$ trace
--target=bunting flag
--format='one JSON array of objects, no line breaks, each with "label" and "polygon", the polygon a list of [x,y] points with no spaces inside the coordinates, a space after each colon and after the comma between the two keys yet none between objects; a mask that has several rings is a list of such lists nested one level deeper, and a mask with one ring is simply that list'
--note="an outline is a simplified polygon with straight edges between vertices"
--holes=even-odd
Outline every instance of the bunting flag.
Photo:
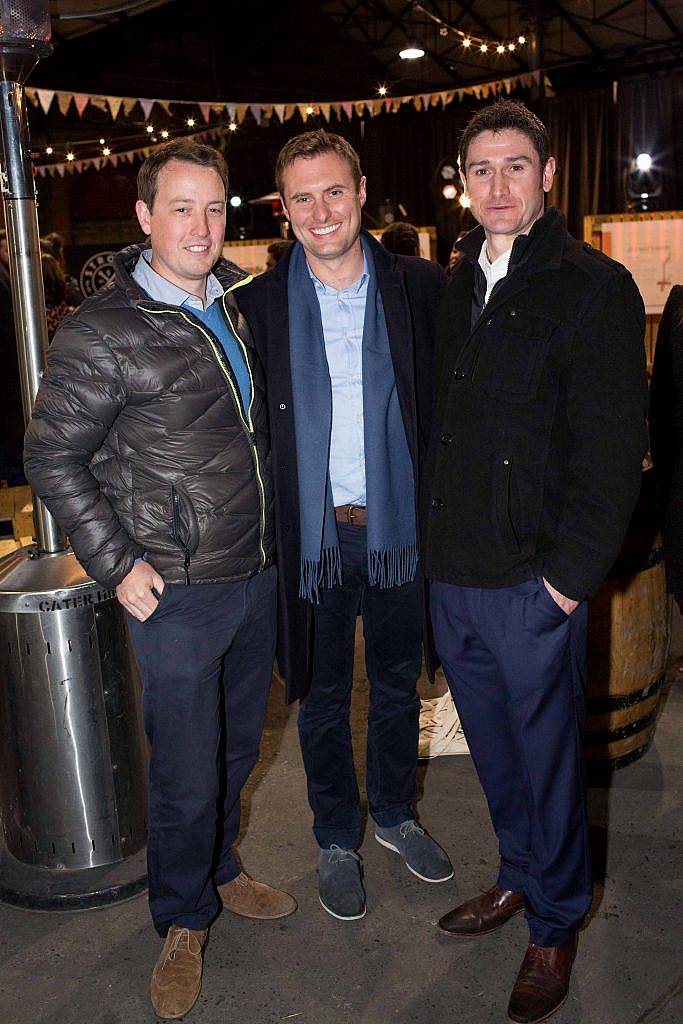
[{"label": "bunting flag", "polygon": [[221,119],[226,113],[240,124],[249,111],[257,123],[267,123],[274,110],[280,122],[289,120],[297,110],[305,120],[308,116],[306,107],[312,107],[328,121],[332,113],[339,119],[343,112],[350,120],[355,113],[359,118],[367,114],[374,116],[383,112],[395,112],[406,104],[425,111],[439,104],[444,107],[457,99],[461,102],[464,96],[473,95],[478,98],[505,92],[509,94],[515,88],[529,88],[534,80],[540,83],[542,75],[545,86],[550,89],[552,85],[543,71],[534,71],[461,88],[392,97],[377,96],[373,98],[318,102],[312,100],[308,103],[297,101],[286,103],[246,103],[111,96],[27,87],[26,96],[34,106],[40,106],[47,115],[56,97],[60,112],[65,116],[73,100],[80,117],[90,104],[104,111],[108,110],[115,121],[122,110],[126,117],[139,104],[147,121],[156,104],[170,116],[172,108],[198,107],[204,120],[208,125],[212,115]]}]

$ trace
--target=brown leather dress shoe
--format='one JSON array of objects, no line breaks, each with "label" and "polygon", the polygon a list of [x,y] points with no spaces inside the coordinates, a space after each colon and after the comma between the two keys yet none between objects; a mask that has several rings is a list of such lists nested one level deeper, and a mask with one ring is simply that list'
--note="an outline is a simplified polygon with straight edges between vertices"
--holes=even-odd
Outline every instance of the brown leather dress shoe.
[{"label": "brown leather dress shoe", "polygon": [[169,929],[163,948],[153,972],[151,984],[151,1000],[155,1012],[161,1019],[177,1019],[186,1015],[193,1007],[200,993],[202,972],[203,952],[209,930],[196,931],[173,925]]},{"label": "brown leather dress shoe", "polygon": [[236,915],[254,919],[265,920],[279,919],[288,916],[297,910],[297,902],[291,895],[250,878],[242,871],[236,878],[227,883],[218,886],[218,892],[224,908]]},{"label": "brown leather dress shoe", "polygon": [[440,929],[450,935],[462,937],[476,937],[489,934],[498,929],[512,917],[524,911],[525,907],[523,895],[495,885],[486,892],[465,902],[442,917],[438,923]]},{"label": "brown leather dress shoe", "polygon": [[543,947],[533,944],[529,945],[520,969],[508,1006],[508,1020],[514,1024],[536,1024],[548,1018],[563,1005],[567,998],[572,967],[578,944],[576,935],[572,940],[558,947]]}]

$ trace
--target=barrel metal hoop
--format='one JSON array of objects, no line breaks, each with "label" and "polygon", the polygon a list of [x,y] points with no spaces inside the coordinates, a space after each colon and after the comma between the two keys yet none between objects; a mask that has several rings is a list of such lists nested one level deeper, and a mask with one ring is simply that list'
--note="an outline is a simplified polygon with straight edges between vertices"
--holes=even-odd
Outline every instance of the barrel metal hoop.
[{"label": "barrel metal hoop", "polygon": [[644,701],[658,693],[662,687],[665,679],[665,673],[662,673],[659,677],[642,689],[623,695],[611,695],[587,698],[586,706],[588,714],[600,714],[628,708]]},{"label": "barrel metal hoop", "polygon": [[630,737],[647,728],[655,719],[659,709],[656,706],[648,715],[636,721],[612,730],[592,731],[587,731],[585,737],[585,745],[588,747],[606,744],[622,740]]}]

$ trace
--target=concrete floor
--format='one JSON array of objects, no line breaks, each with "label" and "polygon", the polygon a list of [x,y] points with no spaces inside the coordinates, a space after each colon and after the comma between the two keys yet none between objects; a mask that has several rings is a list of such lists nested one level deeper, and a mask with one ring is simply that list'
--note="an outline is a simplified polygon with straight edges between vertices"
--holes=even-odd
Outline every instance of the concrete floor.
[{"label": "concrete floor", "polygon": [[[362,850],[368,900],[368,916],[359,922],[339,923],[321,910],[316,894],[316,859],[293,709],[283,707],[279,684],[274,684],[262,759],[246,793],[243,836],[238,850],[247,871],[295,894],[300,912],[278,923],[254,922],[223,914],[211,930],[202,995],[190,1018],[193,1024],[274,1024],[281,1021],[296,1024],[483,1024],[506,1021],[506,1004],[527,940],[525,921],[517,917],[497,935],[474,941],[450,940],[436,930],[438,916],[496,879],[497,853],[485,803],[469,757],[437,758],[420,768],[420,819],[451,853],[456,871],[454,880],[440,885],[424,884],[409,874],[397,857],[376,844],[368,828]],[[682,796],[683,661],[672,662],[671,685],[653,745],[643,759],[616,774],[607,788],[591,788],[590,803],[597,896],[581,942],[568,1003],[553,1019],[558,1024],[675,1024],[683,1023],[681,802]],[[147,999],[149,977],[159,949],[143,896],[110,909],[80,913],[32,913],[0,904],[0,1024],[142,1024],[156,1020]],[[363,722],[367,691],[361,680],[354,702],[354,729],[359,763],[363,761]]]}]

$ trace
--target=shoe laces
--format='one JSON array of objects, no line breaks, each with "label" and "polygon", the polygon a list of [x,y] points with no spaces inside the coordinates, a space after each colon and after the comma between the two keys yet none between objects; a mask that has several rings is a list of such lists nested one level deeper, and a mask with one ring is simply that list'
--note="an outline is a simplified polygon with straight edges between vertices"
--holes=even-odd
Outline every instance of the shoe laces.
[{"label": "shoe laces", "polygon": [[415,820],[410,820],[403,822],[400,826],[400,834],[403,839],[407,839],[412,836],[424,836],[425,832],[418,824]]},{"label": "shoe laces", "polygon": [[192,949],[190,945],[190,929],[184,927],[177,930],[173,938],[164,962],[176,959],[176,955],[183,943],[188,954],[192,956],[198,955]]},{"label": "shoe laces", "polygon": [[360,862],[360,857],[355,851],[343,848],[336,844],[331,844],[330,848],[330,864],[338,864],[348,859],[352,858],[359,862]]}]

